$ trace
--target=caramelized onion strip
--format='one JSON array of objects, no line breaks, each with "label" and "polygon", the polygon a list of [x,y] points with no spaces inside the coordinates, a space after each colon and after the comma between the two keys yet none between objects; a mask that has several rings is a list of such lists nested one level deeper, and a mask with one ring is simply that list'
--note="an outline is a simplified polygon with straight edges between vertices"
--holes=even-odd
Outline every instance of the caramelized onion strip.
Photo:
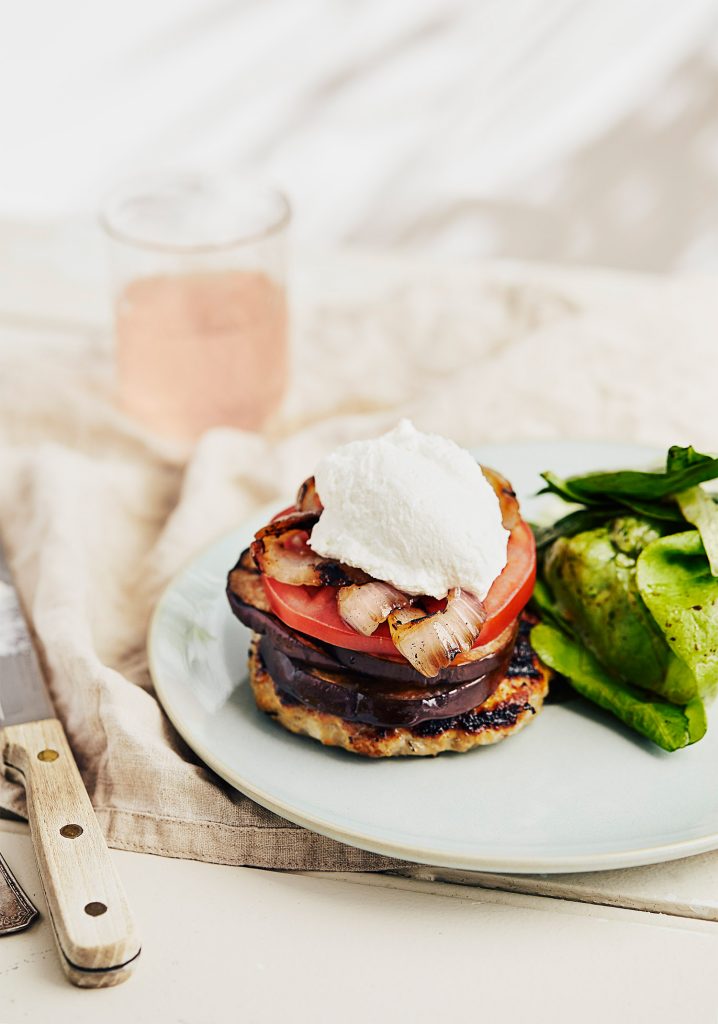
[{"label": "caramelized onion strip", "polygon": [[452,663],[452,667],[478,662],[505,649],[509,644],[513,645],[518,634],[519,620],[516,619],[492,640],[479,646],[473,646],[466,652],[459,655]]},{"label": "caramelized onion strip", "polygon": [[519,523],[521,518],[518,500],[516,494],[508,480],[496,471],[485,466],[481,466],[482,473],[494,490],[499,500],[503,527],[510,531]]},{"label": "caramelized onion strip", "polygon": [[255,534],[255,539],[259,540],[269,537],[279,537],[290,531],[304,531],[308,536],[320,516],[316,513],[304,510],[286,512],[272,520]]},{"label": "caramelized onion strip", "polygon": [[307,542],[313,526],[319,518],[317,513],[297,511],[288,513],[274,520],[258,531],[249,550],[258,570],[279,582],[295,585],[316,586],[328,585],[340,587],[365,582],[370,578],[360,570],[354,569],[330,559],[323,558],[310,549]]},{"label": "caramelized onion strip", "polygon": [[392,639],[396,647],[409,663],[425,676],[432,677],[451,664],[457,656],[470,650],[487,618],[483,603],[474,595],[459,588],[454,588],[449,592],[446,608],[429,615],[414,608],[405,608],[391,613],[388,618]]},{"label": "caramelized onion strip", "polygon": [[323,510],[322,504],[317,492],[314,476],[310,476],[301,486],[297,494],[296,503],[298,509],[302,511],[315,513],[319,516]]},{"label": "caramelized onion strip", "polygon": [[317,586],[322,584],[319,574],[322,559],[307,547],[305,531],[289,529],[279,535],[267,535],[255,539],[250,548],[253,559],[261,572],[284,584]]},{"label": "caramelized onion strip", "polygon": [[356,631],[366,636],[372,635],[380,624],[386,620],[392,611],[405,607],[410,603],[410,599],[399,590],[387,583],[379,581],[371,581],[364,584],[345,587],[339,590],[337,597],[337,609],[342,620]]}]

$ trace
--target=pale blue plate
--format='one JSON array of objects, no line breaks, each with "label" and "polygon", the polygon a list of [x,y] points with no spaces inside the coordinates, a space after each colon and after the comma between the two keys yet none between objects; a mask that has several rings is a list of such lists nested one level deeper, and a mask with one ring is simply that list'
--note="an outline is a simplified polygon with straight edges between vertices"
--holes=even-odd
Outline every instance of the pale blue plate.
[{"label": "pale blue plate", "polygon": [[[247,680],[246,663],[249,632],[231,615],[224,593],[226,572],[272,510],[267,510],[206,550],[172,581],[159,603],[149,633],[150,664],[156,691],[174,725],[190,746],[220,776],[264,806],[297,823],[341,841],[384,854],[438,866],[520,873],[575,872],[649,864],[718,848],[718,732],[711,729],[699,744],[673,754],[665,753],[582,701],[548,706],[524,731],[496,746],[431,758],[368,760],[289,734],[256,709]],[[480,447],[476,456],[513,480],[528,518],[553,517],[553,499],[532,497],[540,486],[539,471],[548,467],[562,474],[599,469],[646,465],[656,460],[656,452],[643,447],[608,443],[533,442]]]}]

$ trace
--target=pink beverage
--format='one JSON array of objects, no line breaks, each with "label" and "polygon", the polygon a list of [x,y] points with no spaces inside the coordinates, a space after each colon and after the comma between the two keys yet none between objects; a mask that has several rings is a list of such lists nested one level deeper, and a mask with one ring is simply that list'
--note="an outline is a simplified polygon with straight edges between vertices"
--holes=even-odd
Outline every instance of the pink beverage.
[{"label": "pink beverage", "polygon": [[151,276],[130,281],[118,297],[116,307],[117,370],[120,399],[125,410],[156,432],[190,442],[211,427],[225,425],[257,431],[278,408],[285,390],[288,371],[287,344],[287,302],[284,288],[261,271],[237,270],[213,271]]},{"label": "pink beverage", "polygon": [[114,283],[117,380],[121,408],[155,432],[188,443],[210,428],[224,426],[258,431],[278,408],[286,388],[288,373],[288,324],[285,279],[286,243],[290,212],[286,198],[277,191],[237,177],[185,174],[150,178],[120,186],[109,196],[100,218],[108,237]]}]

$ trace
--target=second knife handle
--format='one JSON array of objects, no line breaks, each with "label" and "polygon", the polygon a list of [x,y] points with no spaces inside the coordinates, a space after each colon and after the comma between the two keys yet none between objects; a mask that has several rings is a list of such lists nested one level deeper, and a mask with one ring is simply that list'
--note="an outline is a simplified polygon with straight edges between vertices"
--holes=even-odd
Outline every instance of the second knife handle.
[{"label": "second knife handle", "polygon": [[116,984],[128,976],[140,951],[140,944],[125,895],[61,724],[56,718],[9,726],[0,732],[6,773],[22,782],[25,788],[29,822],[40,875],[65,972],[73,983],[85,987],[103,987]]}]

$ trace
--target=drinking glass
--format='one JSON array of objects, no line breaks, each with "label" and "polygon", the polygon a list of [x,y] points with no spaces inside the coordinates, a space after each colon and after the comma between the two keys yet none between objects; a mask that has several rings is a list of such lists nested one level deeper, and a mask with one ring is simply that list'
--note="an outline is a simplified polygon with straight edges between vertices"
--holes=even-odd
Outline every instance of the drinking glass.
[{"label": "drinking glass", "polygon": [[114,299],[118,398],[123,409],[157,433],[182,441],[192,441],[209,428],[223,425],[258,431],[279,406],[286,388],[288,369],[286,274],[287,235],[291,214],[286,197],[274,188],[233,175],[184,174],[132,180],[119,186],[107,197],[100,218],[109,243]]}]

